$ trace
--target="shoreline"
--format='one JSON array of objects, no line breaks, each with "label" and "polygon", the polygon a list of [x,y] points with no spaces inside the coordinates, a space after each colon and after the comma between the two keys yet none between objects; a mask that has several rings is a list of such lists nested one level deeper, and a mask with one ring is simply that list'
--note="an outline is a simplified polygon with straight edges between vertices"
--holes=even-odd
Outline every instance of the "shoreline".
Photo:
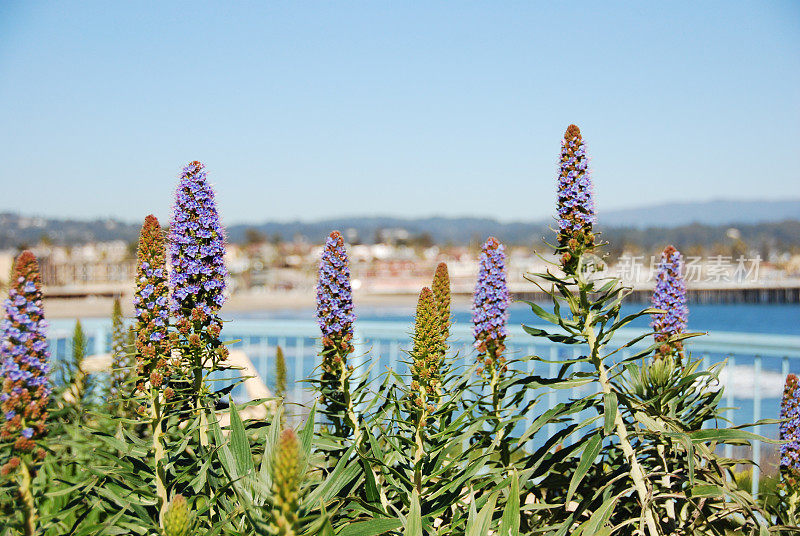
[{"label": "shoreline", "polygon": [[[312,292],[237,293],[228,298],[220,313],[225,316],[264,311],[313,310],[316,304],[316,294]],[[72,298],[45,298],[43,302],[45,317],[50,319],[81,318],[110,318],[114,299],[106,297]],[[353,298],[357,308],[384,307],[415,308],[417,300],[417,294],[379,294],[354,291]],[[134,314],[132,298],[126,295],[121,300],[123,315],[130,317]],[[466,296],[453,296],[452,302],[454,306],[468,307],[472,301]]]}]

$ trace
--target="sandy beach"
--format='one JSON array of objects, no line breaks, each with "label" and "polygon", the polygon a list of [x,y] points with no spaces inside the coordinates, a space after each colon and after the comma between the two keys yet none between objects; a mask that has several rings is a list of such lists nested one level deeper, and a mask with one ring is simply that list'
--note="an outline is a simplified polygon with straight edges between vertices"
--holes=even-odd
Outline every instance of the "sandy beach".
[{"label": "sandy beach", "polygon": [[[246,292],[236,293],[229,298],[222,309],[222,315],[228,315],[260,311],[273,311],[311,309],[315,306],[315,295],[313,291],[296,291],[294,292]],[[114,299],[102,297],[92,297],[88,298],[44,298],[45,314],[47,318],[101,318],[110,317]],[[417,300],[417,294],[380,294],[354,291],[355,307],[414,307]],[[127,316],[133,316],[132,296],[126,295],[122,298],[123,314]],[[453,296],[453,307],[468,307],[470,302],[467,296]]]}]

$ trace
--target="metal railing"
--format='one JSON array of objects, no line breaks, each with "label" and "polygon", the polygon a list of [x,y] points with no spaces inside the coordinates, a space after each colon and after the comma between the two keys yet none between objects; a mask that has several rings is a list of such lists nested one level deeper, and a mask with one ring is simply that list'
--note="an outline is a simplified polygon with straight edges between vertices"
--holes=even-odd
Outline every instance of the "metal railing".
[{"label": "metal railing", "polygon": [[[800,336],[717,332],[687,341],[687,349],[694,356],[701,356],[706,367],[728,360],[720,375],[727,419],[737,425],[758,421],[763,418],[778,418],[784,379],[789,372],[800,373]],[[223,338],[232,342],[231,347],[245,352],[268,387],[273,388],[276,348],[281,345],[285,356],[289,386],[288,403],[308,404],[311,394],[300,381],[311,377],[318,362],[319,340],[317,325],[313,321],[293,320],[262,320],[240,319],[225,324]],[[357,366],[371,359],[371,374],[375,378],[389,367],[402,375],[408,371],[404,361],[405,351],[410,348],[411,325],[406,323],[377,321],[358,321],[355,341],[356,349],[352,362]],[[566,346],[526,334],[520,326],[509,327],[508,356],[538,355],[554,361],[567,355],[579,356],[583,349],[579,346]],[[456,323],[451,330],[451,346],[459,361],[466,365],[472,366],[476,355],[471,345],[472,338],[470,326]],[[89,319],[82,322],[88,335],[90,352],[100,354],[110,351],[110,321]],[[56,360],[62,359],[70,349],[72,321],[56,320],[50,332],[51,351]],[[544,400],[551,406],[570,397],[585,396],[592,385],[585,385],[568,390],[552,390]],[[557,374],[558,364],[527,361],[527,372],[553,377]],[[634,329],[621,329],[610,346],[619,345],[639,335],[642,331]],[[624,359],[653,342],[647,339],[618,353]],[[777,426],[772,425],[756,430],[764,436],[778,438]],[[760,464],[762,446],[757,440],[753,445],[753,461]],[[757,491],[760,473],[757,465],[753,472],[753,492]],[[525,417],[529,424],[538,415],[532,414]],[[233,394],[242,398],[243,389]],[[725,454],[729,456],[733,453],[728,446]]]}]

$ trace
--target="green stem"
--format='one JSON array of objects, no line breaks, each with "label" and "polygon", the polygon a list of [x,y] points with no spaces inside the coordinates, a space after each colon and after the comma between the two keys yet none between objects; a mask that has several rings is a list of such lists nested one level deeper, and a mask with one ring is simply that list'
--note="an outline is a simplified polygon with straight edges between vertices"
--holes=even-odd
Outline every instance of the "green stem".
[{"label": "green stem", "polygon": [[419,494],[422,495],[422,479],[421,462],[425,455],[424,446],[424,436],[423,423],[427,423],[427,407],[424,402],[419,418],[416,423],[415,436],[415,446],[416,444],[414,459],[414,472],[415,486]]},{"label": "green stem", "polygon": [[31,487],[32,479],[30,469],[27,462],[23,461],[20,465],[22,476],[19,488],[19,492],[23,508],[25,536],[34,536],[36,533],[36,522],[37,516],[34,499]]},{"label": "green stem", "polygon": [[[194,360],[194,378],[192,395],[194,399],[194,408],[200,419],[198,432],[199,436],[200,454],[203,457],[208,456],[210,449],[208,416],[204,407],[202,395],[203,387],[203,375],[204,365],[202,357],[202,350],[197,350]],[[210,481],[206,478],[205,487],[209,502],[209,516],[213,519],[215,515],[215,510],[213,506],[214,494]]]},{"label": "green stem", "polygon": [[[617,410],[614,422],[615,428],[620,441],[620,446],[631,467],[630,475],[643,509],[643,516],[651,536],[658,536],[658,531],[654,516],[649,502],[647,487],[642,468],[638,461],[634,450],[628,438],[628,432],[620,412]],[[588,313],[585,319],[584,335],[590,348],[592,359],[598,371],[600,384],[604,394],[612,394],[612,389],[606,368],[600,355],[600,346],[597,342],[593,327],[591,313]]]},{"label": "green stem", "polygon": [[500,447],[501,462],[507,467],[510,463],[510,455],[508,447],[508,442],[504,441],[505,437],[505,428],[501,423],[501,405],[502,395],[500,387],[500,373],[494,357],[491,358],[495,363],[492,367],[490,385],[492,393],[492,418]]},{"label": "green stem", "polygon": [[[659,443],[657,446],[657,451],[664,464],[665,475],[662,478],[662,485],[665,490],[669,491],[671,487],[671,481],[668,463],[665,454],[665,447],[663,443]],[[665,505],[668,518],[674,523],[676,519],[675,505],[674,500],[668,499]]]},{"label": "green stem", "polygon": [[157,497],[159,504],[159,519],[163,521],[163,517],[166,511],[168,504],[168,494],[166,484],[166,475],[163,463],[165,456],[165,452],[162,441],[163,431],[161,405],[157,391],[154,388],[151,392],[152,430],[152,435],[154,454],[154,462],[156,486]]}]

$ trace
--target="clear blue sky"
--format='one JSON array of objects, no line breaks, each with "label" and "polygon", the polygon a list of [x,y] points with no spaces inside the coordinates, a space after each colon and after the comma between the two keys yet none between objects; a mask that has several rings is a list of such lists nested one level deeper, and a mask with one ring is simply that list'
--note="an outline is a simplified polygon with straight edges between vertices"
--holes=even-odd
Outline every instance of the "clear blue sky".
[{"label": "clear blue sky", "polygon": [[800,2],[435,2],[268,2],[171,3],[151,2],[5,2],[0,7],[0,209],[47,216],[116,217],[135,222],[150,212],[167,217],[179,168],[194,158],[206,162],[226,223],[356,215],[485,215],[504,219],[539,219],[552,213],[559,139],[571,121],[581,126],[590,152],[600,219],[604,210],[678,200],[726,198],[800,199]]}]

